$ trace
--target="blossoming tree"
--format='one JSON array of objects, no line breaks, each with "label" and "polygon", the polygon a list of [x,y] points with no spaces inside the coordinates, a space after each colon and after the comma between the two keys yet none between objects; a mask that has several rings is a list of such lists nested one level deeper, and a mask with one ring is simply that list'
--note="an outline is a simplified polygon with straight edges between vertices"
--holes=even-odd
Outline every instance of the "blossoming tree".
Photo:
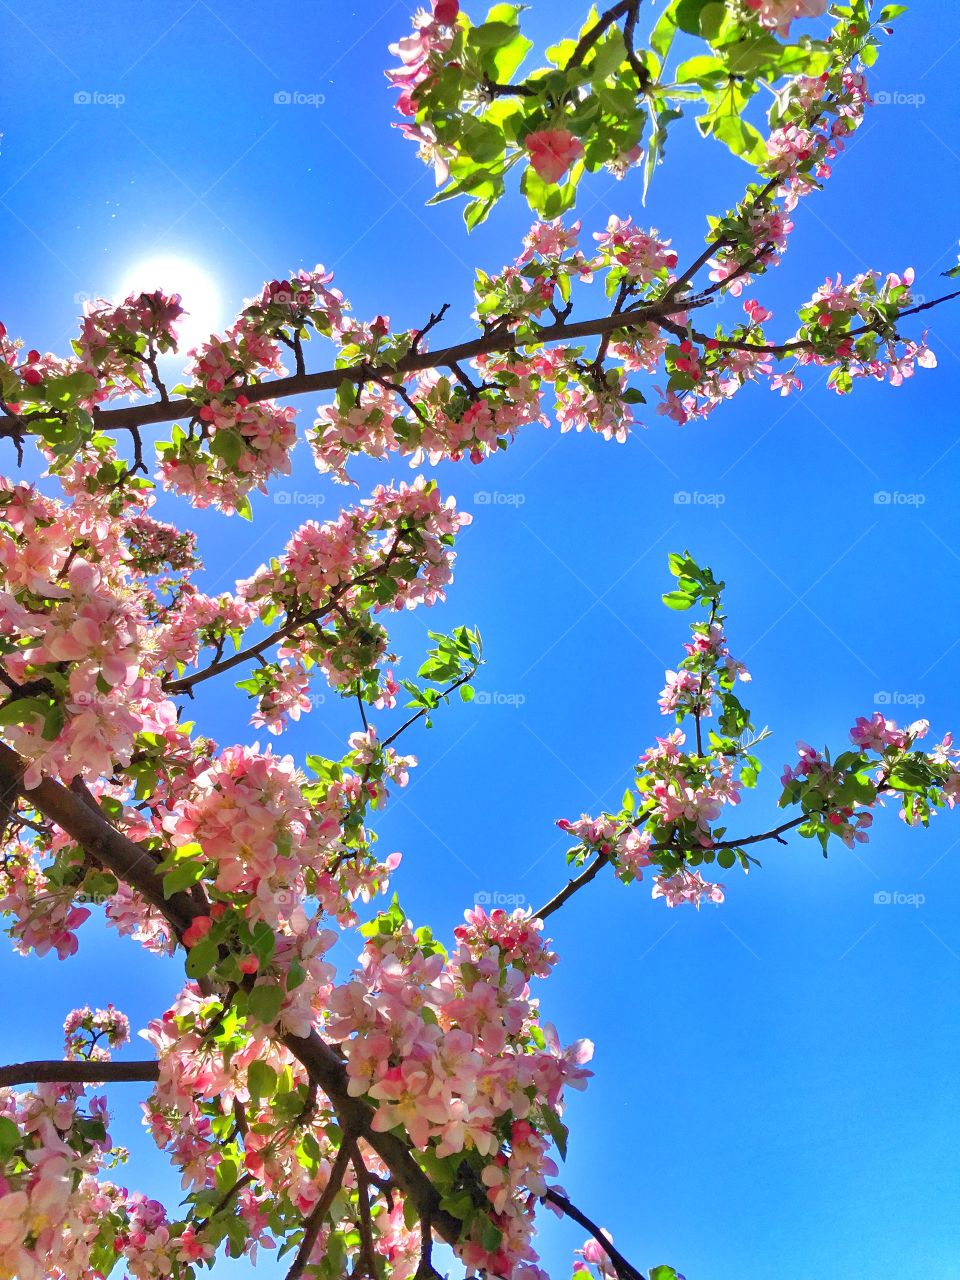
[{"label": "blossoming tree", "polygon": [[[498,4],[476,24],[451,0],[439,0],[392,49],[402,128],[436,170],[439,199],[463,196],[468,226],[489,215],[514,171],[537,219],[510,267],[476,273],[476,337],[441,346],[443,306],[412,332],[357,319],[323,267],[268,282],[228,329],[187,352],[185,384],[167,389],[162,370],[176,350],[180,299],[157,292],[87,305],[70,355],[40,354],[0,329],[0,432],[15,462],[41,458],[45,482],[0,482],[0,820],[3,830],[0,901],[15,949],[67,958],[102,923],[156,954],[182,954],[187,985],[145,1030],[150,1057],[113,1061],[130,1028],[119,1010],[78,1008],[66,1019],[64,1059],[0,1067],[0,1275],[28,1280],[110,1274],[188,1278],[220,1259],[279,1249],[289,1276],[431,1277],[434,1242],[449,1244],[467,1269],[516,1280],[541,1277],[534,1237],[545,1209],[575,1220],[588,1235],[574,1268],[624,1280],[676,1278],[668,1264],[641,1272],[556,1181],[566,1149],[565,1091],[585,1086],[590,1044],[560,1045],[539,989],[556,963],[543,925],[601,875],[648,883],[667,907],[724,901],[712,869],[750,868],[754,847],[792,832],[830,846],[867,841],[874,808],[889,796],[912,826],[960,796],[960,755],[948,737],[931,751],[918,745],[929,726],[860,717],[836,754],[804,746],[782,777],[785,815],[764,831],[730,836],[722,816],[757,779],[756,734],[738,692],[749,674],[727,649],[722,582],[687,553],[671,555],[668,606],[695,619],[658,705],[675,727],[644,749],[619,810],[559,822],[571,839],[567,877],[537,911],[469,910],[447,944],[384,897],[400,857],[378,855],[372,822],[416,762],[395,744],[455,695],[469,702],[483,651],[474,630],[437,634],[415,677],[395,675],[388,622],[392,611],[431,607],[451,582],[456,536],[470,519],[427,478],[377,490],[324,524],[308,521],[230,593],[205,595],[194,534],[151,516],[155,481],[191,506],[249,517],[248,495],[286,473],[298,432],[294,398],[323,391],[329,399],[305,434],[319,469],[344,482],[354,456],[483,462],[537,421],[623,441],[645,402],[678,423],[707,415],[751,381],[789,396],[812,365],[842,394],[865,376],[895,384],[936,361],[911,321],[937,301],[914,301],[911,271],[826,279],[780,336],[753,288],[786,251],[796,204],[817,192],[871,103],[866,76],[897,5],[835,4],[827,40],[797,33],[827,0],[673,0],[660,9],[646,45],[639,40],[640,0],[620,0],[547,52],[548,64],[520,76],[530,50],[517,5]],[[700,131],[741,156],[753,173],[739,205],[709,217],[706,249],[686,264],[659,233],[616,216],[590,236],[563,219],[586,172],[641,168],[654,181],[680,102],[694,102]],[[293,758],[257,744],[216,745],[183,715],[196,688],[214,680],[251,698],[253,726],[275,736],[311,708],[310,688],[324,681],[357,708],[358,725],[339,758]],[[146,1128],[181,1174],[187,1198],[178,1209],[117,1184],[103,1084],[147,1081]],[[705,309],[723,295],[742,299],[743,320],[707,331]],[[358,967],[338,974],[328,955],[341,932],[357,938]],[[332,356],[308,362],[306,340],[332,344]],[[758,106],[760,88],[774,90],[765,122]]]}]

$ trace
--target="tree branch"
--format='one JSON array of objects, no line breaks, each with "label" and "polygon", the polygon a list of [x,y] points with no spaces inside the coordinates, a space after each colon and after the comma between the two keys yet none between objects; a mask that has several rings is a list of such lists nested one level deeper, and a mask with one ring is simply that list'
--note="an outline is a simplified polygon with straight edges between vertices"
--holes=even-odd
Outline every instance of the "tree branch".
[{"label": "tree branch", "polygon": [[36,810],[55,823],[100,864],[112,871],[165,916],[179,938],[199,911],[189,896],[184,891],[165,897],[161,879],[156,873],[153,855],[114,828],[100,810],[91,808],[84,798],[57,782],[44,778],[36,788],[25,788],[23,780],[27,766],[25,761],[9,747],[0,742],[0,795],[22,795]]},{"label": "tree branch", "polygon": [[619,0],[619,2],[601,14],[594,26],[584,33],[580,39],[564,69],[580,66],[589,52],[608,28],[622,17],[638,7],[639,0]]},{"label": "tree branch", "polygon": [[102,1083],[156,1081],[159,1075],[159,1065],[157,1061],[112,1062],[91,1060],[38,1060],[23,1062],[0,1067],[0,1088],[13,1087],[30,1083]]},{"label": "tree branch", "polygon": [[287,1280],[299,1280],[307,1265],[324,1219],[342,1185],[350,1155],[350,1147],[345,1134],[331,1171],[327,1184],[320,1198],[305,1222],[304,1235],[292,1265],[287,1274]]},{"label": "tree branch", "polygon": [[[178,893],[165,898],[161,879],[156,873],[152,855],[111,826],[104,815],[89,808],[82,799],[58,782],[45,778],[37,788],[27,789],[22,784],[27,763],[8,747],[0,743],[0,793],[23,794],[28,801],[107,868],[132,887],[165,916],[179,936],[199,911],[186,894]],[[308,1072],[311,1082],[328,1097],[346,1131],[364,1138],[390,1169],[394,1183],[408,1197],[421,1217],[429,1217],[441,1237],[449,1243],[458,1242],[463,1223],[440,1207],[439,1194],[412,1155],[408,1143],[393,1134],[372,1131],[372,1107],[349,1093],[345,1064],[315,1031],[308,1036],[303,1038],[289,1033],[277,1036]]]},{"label": "tree branch", "polygon": [[[687,330],[670,317],[712,304],[713,296],[677,297],[668,293],[663,299],[639,305],[635,309],[571,323],[563,321],[522,333],[496,326],[475,339],[429,353],[411,350],[394,365],[377,366],[381,375],[395,377],[441,367],[451,368],[482,355],[513,351],[634,329],[652,323],[677,336],[687,337]],[[350,366],[252,383],[243,388],[243,394],[252,403],[335,390],[344,380],[359,383],[370,379],[369,361]],[[183,398],[112,409],[93,408],[93,418],[96,432],[137,431],[140,427],[193,418],[198,407],[194,400]],[[800,350],[817,350],[809,340],[795,339],[779,344],[758,344],[716,339],[719,349],[781,355]],[[30,415],[14,417],[0,425],[0,436],[22,436],[31,421]],[[898,319],[924,312],[960,296],[960,290],[902,311]],[[880,330],[875,323],[849,331],[851,337]],[[715,341],[707,335],[693,331],[691,335],[698,342]]]},{"label": "tree branch", "polygon": [[[383,741],[382,745],[384,749],[389,746],[401,736],[405,731],[435,708],[428,708],[424,707],[409,717],[402,725]],[[478,670],[479,664],[474,664],[470,670],[462,675],[441,692],[440,698],[445,698],[470,681]]]},{"label": "tree branch", "polygon": [[[522,336],[511,330],[499,328],[470,340],[432,352],[410,351],[393,365],[376,366],[384,376],[404,375],[469,361],[477,356],[586,337],[599,336],[612,330],[638,327],[660,317],[681,313],[690,308],[689,301],[672,299],[669,303],[659,300],[628,313],[607,315],[573,323],[563,322],[537,329],[529,336]],[[370,362],[362,362],[352,366],[252,383],[243,387],[243,393],[250,403],[336,390],[344,380],[358,383],[370,379]],[[193,399],[183,398],[164,402],[160,400],[114,409],[94,408],[93,416],[96,431],[108,433],[192,418],[199,407]],[[8,434],[29,424],[29,415],[12,419]]]},{"label": "tree branch", "polygon": [[401,543],[407,530],[399,527],[397,533],[384,558],[372,567],[348,582],[342,583],[332,589],[327,603],[305,614],[289,618],[285,624],[257,643],[235,653],[228,658],[217,658],[211,663],[189,676],[161,682],[164,692],[175,695],[191,692],[195,685],[253,659],[257,658],[276,643],[319,621],[332,611],[336,611],[340,599],[349,592],[378,578],[395,560]]},{"label": "tree branch", "polygon": [[645,1280],[643,1274],[629,1262],[603,1233],[598,1225],[589,1218],[564,1195],[554,1188],[549,1188],[542,1199],[557,1206],[561,1211],[590,1233],[606,1252],[620,1280]]},{"label": "tree branch", "polygon": [[559,892],[534,914],[533,918],[544,920],[564,905],[567,900],[597,876],[602,868],[610,862],[608,855],[603,853],[598,853],[595,858],[580,875],[570,880]]}]

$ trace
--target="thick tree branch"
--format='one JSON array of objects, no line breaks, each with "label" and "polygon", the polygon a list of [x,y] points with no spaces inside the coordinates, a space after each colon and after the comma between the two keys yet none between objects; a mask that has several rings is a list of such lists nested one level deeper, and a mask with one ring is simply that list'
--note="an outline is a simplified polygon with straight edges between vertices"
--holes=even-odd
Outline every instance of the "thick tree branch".
[{"label": "thick tree branch", "polygon": [[39,1060],[0,1066],[0,1089],[32,1083],[103,1083],[157,1081],[159,1073],[158,1061],[108,1062],[91,1060]]},{"label": "thick tree branch", "polygon": [[[166,898],[151,855],[109,824],[105,816],[91,809],[80,797],[59,783],[46,778],[37,788],[26,789],[22,782],[27,763],[8,747],[0,743],[0,794],[21,795],[121,880],[131,886],[163,914],[180,936],[199,910],[183,892]],[[372,1111],[368,1104],[349,1094],[345,1064],[317,1033],[304,1038],[287,1033],[280,1039],[303,1066],[312,1081],[329,1099],[345,1129],[366,1139],[390,1170],[394,1183],[408,1196],[422,1218],[429,1218],[440,1236],[449,1243],[458,1242],[462,1223],[440,1207],[438,1194],[403,1140],[389,1133],[378,1133],[371,1130]]]},{"label": "thick tree branch", "polygon": [[82,796],[54,781],[45,778],[36,788],[25,788],[23,781],[27,763],[7,745],[0,743],[0,796],[11,797],[21,795],[35,808],[73,838],[83,850],[135,890],[152,906],[162,913],[180,937],[199,910],[188,895],[182,892],[165,897],[161,879],[156,873],[153,855],[113,827],[99,809],[93,809]]}]

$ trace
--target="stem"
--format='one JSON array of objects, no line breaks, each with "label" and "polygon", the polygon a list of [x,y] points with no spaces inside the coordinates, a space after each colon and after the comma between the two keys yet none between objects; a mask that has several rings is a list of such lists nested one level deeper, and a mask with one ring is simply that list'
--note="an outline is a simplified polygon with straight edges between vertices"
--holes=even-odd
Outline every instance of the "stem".
[{"label": "stem", "polygon": [[640,0],[619,0],[619,2],[601,14],[597,22],[580,39],[564,69],[580,66],[591,49],[607,29],[617,20],[630,12],[638,6]]},{"label": "stem", "polygon": [[[411,716],[381,744],[384,749],[389,746],[395,741],[411,726],[425,716],[435,708],[422,708]],[[478,669],[479,664],[474,664],[469,670],[452,683],[440,694],[441,699],[447,697],[472,679]]]},{"label": "stem", "polygon": [[602,868],[610,862],[609,856],[604,853],[598,853],[595,858],[580,875],[569,881],[559,892],[534,914],[534,918],[544,920],[564,905],[567,900],[597,876]]},{"label": "stem", "polygon": [[557,1206],[565,1214],[590,1233],[606,1253],[621,1280],[645,1280],[643,1274],[629,1262],[603,1233],[599,1227],[570,1201],[567,1197],[554,1188],[549,1188],[542,1199]]},{"label": "stem", "polygon": [[320,1198],[305,1223],[303,1237],[292,1266],[288,1272],[286,1280],[298,1280],[305,1270],[324,1219],[342,1185],[350,1155],[350,1148],[345,1135],[332,1168],[328,1182]]},{"label": "stem", "polygon": [[401,527],[383,560],[354,579],[334,588],[327,603],[303,615],[297,615],[264,639],[226,658],[219,658],[190,676],[162,682],[163,691],[172,694],[190,693],[196,684],[258,657],[276,643],[315,623],[337,608],[337,603],[342,597],[360,586],[366,585],[381,575],[393,563],[406,530]]}]

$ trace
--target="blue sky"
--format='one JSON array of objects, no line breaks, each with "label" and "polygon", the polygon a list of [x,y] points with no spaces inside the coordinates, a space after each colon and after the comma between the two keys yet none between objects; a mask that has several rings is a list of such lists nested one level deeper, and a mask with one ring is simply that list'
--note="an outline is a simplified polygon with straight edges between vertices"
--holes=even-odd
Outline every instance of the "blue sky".
[{"label": "blue sky", "polygon": [[[960,726],[960,512],[956,500],[960,311],[945,309],[928,317],[940,367],[897,390],[873,384],[839,400],[814,375],[791,401],[751,387],[707,423],[678,429],[655,417],[624,446],[533,429],[490,464],[440,468],[438,481],[477,517],[464,538],[448,605],[399,620],[396,645],[416,666],[428,628],[479,624],[488,662],[477,685],[489,702],[454,706],[408,740],[422,764],[381,823],[383,847],[406,855],[396,884],[408,914],[446,934],[479,891],[516,895],[536,907],[566,878],[556,820],[617,803],[637,755],[664,727],[655,698],[685,636],[684,618],[660,607],[668,550],[688,548],[727,580],[731,649],[751,667],[754,720],[774,729],[761,754],[769,769],[731,827],[743,833],[771,826],[780,770],[798,738],[840,746],[854,720],[888,695],[893,715],[929,715],[935,736]],[[960,825],[947,813],[927,832],[909,832],[890,812],[878,819],[870,846],[829,858],[799,839],[762,850],[763,869],[747,879],[729,872],[727,904],[695,914],[650,902],[649,887],[600,881],[550,922],[562,963],[541,996],[563,1036],[595,1039],[597,1078],[569,1106],[573,1136],[562,1182],[639,1266],[671,1261],[691,1280],[792,1280],[807,1276],[960,1278],[958,1031]],[[425,210],[433,180],[395,130],[384,46],[407,29],[407,4],[281,6],[203,0],[75,6],[38,0],[26,10],[0,2],[0,43],[6,52],[0,181],[1,317],[32,346],[64,352],[83,296],[112,292],[136,264],[165,253],[202,267],[217,283],[221,326],[266,277],[324,261],[361,317],[381,312],[412,326],[447,300],[449,340],[467,334],[472,266],[497,268],[514,257],[531,214],[514,195],[468,240],[455,203]],[[875,89],[924,101],[875,108],[823,194],[803,203],[786,262],[756,293],[791,333],[791,310],[829,274],[916,267],[920,295],[935,296],[956,256],[960,14],[948,0],[927,0],[901,21],[871,79]],[[9,1057],[56,1056],[62,1018],[73,1004],[115,1002],[140,1026],[178,990],[179,971],[88,925],[74,962],[0,957]],[[578,211],[588,235],[616,211],[671,235],[683,261],[700,251],[705,213],[728,207],[746,179],[741,164],[679,130],[645,212],[636,179],[587,181]],[[248,575],[307,516],[333,514],[346,492],[318,475],[301,448],[285,505],[259,497],[252,527],[162,500],[159,513],[197,528],[211,590]],[[127,1181],[175,1201],[176,1180],[139,1133],[139,1085],[114,1090],[117,1137],[135,1150]],[[332,697],[283,740],[290,750],[335,752],[355,717]],[[244,698],[218,691],[197,701],[199,725],[224,743],[249,738]],[[528,16],[531,33],[549,38],[577,23],[578,4],[540,1]],[[545,1221],[544,1257],[561,1278],[581,1232]],[[355,469],[361,488],[410,475],[397,461]],[[282,91],[324,96],[322,106],[276,105]],[[877,904],[883,894],[923,895],[922,906]]]}]

